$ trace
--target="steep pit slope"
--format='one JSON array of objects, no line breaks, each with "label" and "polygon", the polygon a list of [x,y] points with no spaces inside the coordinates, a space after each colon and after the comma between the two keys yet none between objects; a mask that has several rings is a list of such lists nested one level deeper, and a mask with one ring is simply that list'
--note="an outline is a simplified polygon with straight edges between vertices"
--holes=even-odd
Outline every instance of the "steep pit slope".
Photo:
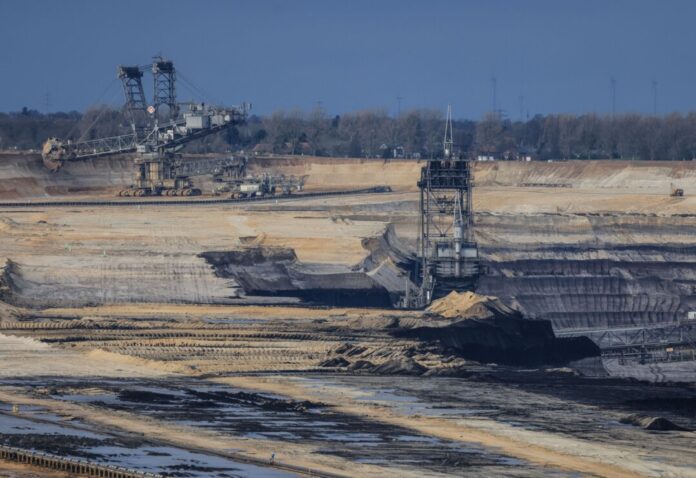
[{"label": "steep pit slope", "polygon": [[[570,189],[603,189],[668,194],[671,184],[684,188],[688,195],[696,181],[696,167],[691,162],[607,161],[561,161],[552,163],[540,162],[474,162],[474,169],[477,187],[560,187],[571,193]],[[0,200],[71,195],[110,195],[131,183],[134,171],[131,157],[127,155],[66,163],[60,171],[52,173],[44,167],[39,153],[1,153],[0,158]],[[416,192],[418,178],[425,161],[352,158],[335,158],[304,156],[251,157],[247,170],[253,175],[267,172],[305,177],[305,189],[313,191],[349,189],[386,185],[398,192]],[[210,182],[201,176],[202,186],[206,192],[210,190]]]},{"label": "steep pit slope", "polygon": [[[111,303],[238,303],[240,288],[233,280],[216,277],[212,268],[199,254],[206,251],[223,251],[234,250],[254,244],[271,248],[291,248],[301,263],[315,264],[324,270],[335,266],[349,272],[369,254],[363,243],[368,238],[380,236],[386,224],[379,218],[355,221],[333,217],[332,205],[348,199],[337,197],[287,202],[292,211],[274,211],[284,202],[267,204],[264,210],[248,206],[215,205],[198,207],[168,206],[101,208],[88,207],[0,209],[0,250],[3,257],[11,259],[17,266],[12,277],[13,291],[12,304],[30,307],[81,306]],[[382,194],[370,198],[361,196],[360,201],[385,201]],[[274,302],[272,296],[263,302]]]},{"label": "steep pit slope", "polygon": [[[263,247],[292,249],[301,264],[340,265],[345,272],[365,272],[388,290],[403,290],[405,282],[399,271],[409,259],[389,248],[377,256],[371,242],[378,241],[386,223],[395,222],[399,242],[415,247],[418,215],[415,187],[421,162],[294,157],[252,160],[251,168],[271,167],[284,174],[307,175],[308,184],[355,188],[376,184],[390,184],[397,192],[376,197],[361,196],[273,203],[246,208],[208,207],[199,209],[157,208],[105,210],[87,209],[16,210],[0,212],[0,251],[20,267],[16,279],[25,281],[19,293],[25,304],[35,300],[44,305],[71,305],[137,301],[221,303],[237,295],[240,285],[216,276],[199,254],[206,251],[231,251],[251,243]],[[694,305],[696,226],[696,194],[692,194],[696,162],[573,161],[549,163],[475,163],[476,233],[488,275],[481,280],[479,292],[497,296],[530,317],[550,319],[556,328],[626,325],[676,320]],[[65,184],[73,167],[92,171],[74,181],[90,180],[88,186],[113,187],[119,174],[129,179],[130,163],[112,160],[76,163],[53,176],[43,169],[39,157],[16,155],[0,159],[0,189],[12,197],[26,192],[14,180],[23,177],[35,181],[26,194],[47,195],[52,184]],[[671,198],[667,195],[671,181],[685,189],[685,198]]]},{"label": "steep pit slope", "polygon": [[406,286],[415,288],[404,271],[409,269],[413,258],[405,252],[398,240],[393,227],[389,226],[381,236],[363,240],[363,247],[371,253],[360,263],[355,265],[341,264],[326,264],[300,261],[294,250],[289,248],[249,246],[237,250],[204,252],[200,254],[214,269],[218,277],[234,280],[239,286],[243,295],[250,300],[256,297],[297,298],[308,304],[339,307],[390,307],[398,301]]},{"label": "steep pit slope", "polygon": [[527,320],[517,311],[505,305],[495,297],[481,296],[471,292],[460,293],[452,292],[448,296],[434,301],[428,309],[436,318],[410,322],[410,326],[395,330],[392,335],[399,337],[438,342],[447,349],[469,360],[515,365],[563,364],[572,361],[599,355],[599,349],[588,338],[559,339],[554,336],[550,322],[543,320]]},{"label": "steep pit slope", "polygon": [[44,165],[39,154],[0,154],[0,200],[9,200],[58,196],[81,195],[108,195],[113,196],[117,191],[131,183],[133,178],[133,168],[132,159],[126,156],[71,162],[66,163],[62,169],[56,172],[49,171]]},{"label": "steep pit slope", "polygon": [[685,318],[687,311],[696,307],[696,235],[696,216],[676,215],[626,215],[615,212],[595,213],[523,215],[511,214],[480,214],[477,218],[477,230],[487,273],[479,282],[479,292],[498,296],[507,303],[514,305],[530,317],[550,319],[556,328],[614,327],[662,323]]},{"label": "steep pit slope", "polygon": [[388,291],[368,275],[345,266],[300,263],[292,249],[272,249],[255,247],[236,251],[214,251],[201,254],[214,268],[218,276],[225,278],[233,278],[240,286],[247,296],[296,297],[310,304],[337,306],[357,306],[390,307],[391,303]]},{"label": "steep pit slope", "polygon": [[479,162],[475,164],[475,179],[478,186],[552,187],[575,188],[587,189],[592,188],[637,190],[668,194],[670,190],[670,182],[692,192],[696,186],[696,163],[689,161],[654,161],[576,160],[572,161],[538,162]]},{"label": "steep pit slope", "polygon": [[617,327],[662,324],[684,319],[688,311],[696,308],[696,246],[674,245],[575,245],[529,246],[525,249],[520,244],[512,246],[485,247],[486,264],[489,274],[480,280],[479,291],[500,296],[506,303],[514,304],[530,316],[550,320],[558,330],[566,329],[600,327]]},{"label": "steep pit slope", "polygon": [[249,165],[249,173],[255,173],[272,172],[306,177],[305,189],[312,191],[364,188],[382,185],[390,186],[393,191],[417,191],[417,181],[423,163],[415,160],[394,160],[350,158],[302,157],[251,158]]},{"label": "steep pit slope", "polygon": [[[696,162],[569,161],[549,163],[514,163],[476,164],[476,232],[487,274],[479,281],[478,292],[496,296],[531,317],[550,320],[557,330],[596,327],[621,327],[672,322],[685,318],[687,311],[696,309]],[[685,189],[687,197],[673,198],[668,196],[671,182]]]}]

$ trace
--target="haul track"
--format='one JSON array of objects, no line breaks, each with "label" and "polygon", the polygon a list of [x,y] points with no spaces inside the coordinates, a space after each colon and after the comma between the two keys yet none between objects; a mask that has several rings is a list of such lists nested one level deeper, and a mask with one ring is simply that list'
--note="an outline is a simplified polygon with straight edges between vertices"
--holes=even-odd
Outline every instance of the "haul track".
[{"label": "haul track", "polygon": [[392,191],[389,186],[379,186],[377,187],[351,190],[318,192],[280,196],[216,199],[180,200],[148,199],[117,201],[34,201],[12,202],[0,202],[0,208],[48,207],[121,207],[144,206],[187,206],[229,204],[283,200],[296,200],[319,197],[366,194],[372,194],[387,193]]}]

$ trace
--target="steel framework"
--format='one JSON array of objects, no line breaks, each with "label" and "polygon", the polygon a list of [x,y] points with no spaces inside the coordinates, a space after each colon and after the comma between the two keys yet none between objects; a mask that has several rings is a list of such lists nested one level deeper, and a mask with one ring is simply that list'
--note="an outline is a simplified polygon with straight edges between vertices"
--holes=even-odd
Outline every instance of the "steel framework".
[{"label": "steel framework", "polygon": [[137,66],[118,66],[118,77],[122,82],[126,101],[124,106],[130,117],[132,129],[136,136],[145,127],[147,104],[142,83],[143,71]]},{"label": "steel framework", "polygon": [[478,276],[479,270],[478,248],[473,235],[473,221],[472,198],[473,180],[469,160],[455,155],[452,131],[451,107],[448,107],[443,146],[443,158],[428,161],[421,171],[421,177],[418,183],[420,191],[420,210],[419,233],[420,277],[421,285],[418,301],[425,305],[435,298],[445,294],[450,290],[472,288]]},{"label": "steel framework", "polygon": [[[193,187],[187,173],[183,170],[177,152],[187,143],[243,123],[247,115],[247,106],[224,108],[201,104],[189,104],[185,111],[180,112],[175,93],[175,70],[173,62],[155,56],[151,69],[154,80],[153,105],[148,107],[142,85],[142,78],[147,67],[133,66],[119,66],[118,77],[122,82],[126,99],[125,108],[130,117],[132,130],[131,134],[88,141],[63,141],[57,138],[50,138],[43,144],[42,155],[45,165],[54,171],[58,171],[64,162],[125,153],[135,153],[135,182],[131,187],[118,193],[125,196],[164,195],[200,195],[200,189]],[[159,109],[165,105],[167,110],[160,113]]]},{"label": "steel framework", "polygon": [[175,83],[175,69],[172,61],[166,60],[161,57],[155,57],[152,66],[154,89],[153,99],[156,119],[161,114],[161,107],[165,104],[168,108],[168,114],[169,118],[176,118],[178,114],[178,105],[176,100]]}]

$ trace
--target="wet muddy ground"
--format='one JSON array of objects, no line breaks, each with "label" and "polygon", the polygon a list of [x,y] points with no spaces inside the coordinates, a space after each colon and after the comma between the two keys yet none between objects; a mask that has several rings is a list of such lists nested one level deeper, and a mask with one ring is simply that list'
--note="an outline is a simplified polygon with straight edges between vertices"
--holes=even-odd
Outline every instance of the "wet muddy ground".
[{"label": "wet muddy ground", "polygon": [[[204,384],[188,381],[155,383],[138,381],[118,381],[101,382],[98,386],[80,381],[58,380],[45,387],[45,382],[41,384],[42,390],[53,398],[83,403],[110,410],[120,410],[143,415],[167,422],[214,430],[228,435],[293,443],[311,443],[319,446],[319,452],[365,463],[402,466],[415,465],[434,472],[450,473],[463,468],[485,475],[504,473],[504,469],[525,468],[525,463],[493,452],[476,445],[444,440],[417,433],[411,430],[337,412],[330,406],[321,403],[293,401],[268,394],[252,393],[216,384]],[[71,454],[81,453],[90,458],[98,458],[94,451],[116,448],[119,444],[107,440],[102,442],[90,436],[72,444],[71,450],[54,450]],[[23,441],[49,452],[55,438],[43,439],[33,436]],[[31,382],[17,383],[23,387],[32,387]]]},{"label": "wet muddy ground", "polygon": [[102,464],[114,465],[146,472],[156,473],[168,477],[188,477],[193,478],[214,476],[227,478],[240,477],[257,477],[280,478],[293,475],[274,470],[236,462],[231,459],[150,442],[146,438],[112,434],[96,431],[88,424],[65,419],[36,407],[23,408],[18,415],[11,413],[9,404],[0,404],[0,444],[30,450],[42,452],[67,458],[81,459]]},{"label": "wet muddy ground", "polygon": [[361,390],[363,394],[360,400],[388,403],[411,414],[455,418],[473,417],[491,419],[531,430],[541,430],[590,439],[604,438],[608,440],[621,438],[627,434],[634,434],[636,430],[618,422],[621,418],[631,414],[641,413],[664,417],[688,430],[696,430],[696,387],[678,384],[658,385],[614,379],[587,379],[565,372],[500,370],[492,373],[473,375],[467,379],[455,378],[423,378],[414,381],[404,377],[392,377],[390,387],[385,387],[384,380],[378,377],[316,377],[300,379],[314,382],[319,386],[335,386]]},{"label": "wet muddy ground", "polygon": [[[284,443],[300,443],[316,445],[317,452],[367,464],[388,465],[394,469],[416,467],[425,472],[485,476],[574,476],[549,467],[541,471],[528,463],[474,443],[445,440],[399,426],[341,412],[321,401],[296,401],[280,395],[253,392],[203,380],[184,378],[173,380],[112,379],[95,381],[54,378],[13,380],[6,384],[43,397],[84,404],[108,411],[124,411],[168,423],[209,430],[231,436],[273,441],[282,456]],[[584,379],[567,372],[526,371],[500,368],[472,374],[470,378],[394,377],[319,375],[290,378],[321,395],[321,390],[331,388],[366,403],[389,407],[407,415],[443,418],[449,420],[489,420],[526,430],[537,431],[584,440],[590,443],[628,443],[650,440],[652,448],[651,460],[671,459],[670,450],[694,445],[693,432],[656,432],[621,423],[622,418],[637,412],[663,417],[690,431],[696,429],[696,389],[683,385],[655,385],[615,379]],[[246,466],[221,457],[207,456],[159,444],[89,431],[78,423],[65,424],[59,417],[31,410],[22,411],[33,421],[8,415],[8,405],[0,418],[2,443],[59,454],[134,466],[170,476],[272,476],[249,474]],[[673,465],[696,472],[696,459],[681,458]]]},{"label": "wet muddy ground", "polygon": [[[19,417],[11,415],[9,401],[0,408],[0,442],[177,476],[278,476],[267,466],[251,468],[224,455],[223,446],[254,458],[276,452],[281,459],[350,476],[671,476],[696,477],[694,432],[646,430],[628,417],[638,414],[663,418],[684,429],[696,430],[694,387],[673,384],[651,385],[628,380],[582,379],[570,373],[514,370],[490,365],[464,366],[457,378],[379,376],[365,369],[353,375],[347,367],[318,367],[326,358],[380,364],[405,355],[433,369],[452,364],[434,350],[388,334],[393,317],[374,317],[371,309],[352,315],[334,309],[278,312],[277,305],[242,312],[202,306],[245,302],[233,277],[219,276],[200,253],[258,247],[293,249],[299,261],[278,277],[292,277],[310,296],[292,295],[284,301],[337,302],[318,293],[312,274],[337,265],[352,273],[358,264],[388,285],[390,268],[366,261],[375,239],[416,247],[418,164],[324,160],[312,165],[305,159],[284,166],[286,174],[309,175],[307,187],[324,188],[390,184],[393,194],[260,204],[244,208],[144,208],[140,209],[38,208],[4,210],[0,216],[0,248],[9,262],[3,291],[11,323],[3,332],[20,337],[0,346],[0,394],[13,391],[52,403],[45,411],[23,407]],[[498,295],[560,328],[642,325],[674,321],[696,304],[694,281],[694,197],[670,198],[664,194],[673,178],[694,177],[693,166],[653,164],[643,170],[630,163],[587,162],[477,165],[476,233],[489,273],[480,291]],[[30,171],[40,182],[17,191],[17,169],[27,158],[14,158],[4,174],[8,198],[50,195],[65,186],[57,176]],[[638,370],[634,367],[600,367],[602,373],[656,380],[693,380],[694,368],[663,365]],[[79,187],[115,187],[129,169],[125,163],[86,165],[73,172],[88,181]],[[14,316],[14,306],[29,306],[36,329]],[[361,355],[338,354],[346,342],[365,349]],[[371,287],[350,288],[365,306]],[[44,318],[40,307],[74,308]],[[394,223],[398,243],[383,237],[386,225]],[[465,433],[473,429],[492,432],[477,442]],[[49,410],[79,410],[79,418],[50,414]],[[397,265],[399,247],[380,250]],[[174,440],[162,435],[178,427],[184,429]],[[264,296],[261,304],[277,303],[280,298]],[[523,454],[534,443],[541,455]],[[137,428],[132,422],[142,420],[153,426]],[[403,291],[403,281],[397,277],[393,287]],[[99,426],[114,415],[122,420]],[[119,309],[100,312],[92,305]],[[143,431],[160,432],[158,441]]]}]

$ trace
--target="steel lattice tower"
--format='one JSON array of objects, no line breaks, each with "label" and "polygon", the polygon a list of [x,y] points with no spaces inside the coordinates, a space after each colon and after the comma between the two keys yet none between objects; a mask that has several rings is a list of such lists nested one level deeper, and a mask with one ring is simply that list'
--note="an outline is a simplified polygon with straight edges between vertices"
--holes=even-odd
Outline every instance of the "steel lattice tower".
[{"label": "steel lattice tower", "polygon": [[125,107],[130,117],[133,132],[137,135],[142,129],[146,120],[147,103],[142,84],[143,71],[137,66],[118,66],[118,77],[122,83],[126,100]]},{"label": "steel lattice tower", "polygon": [[178,114],[178,105],[176,101],[175,83],[176,77],[173,62],[166,60],[161,57],[155,57],[152,66],[152,70],[154,82],[154,94],[153,99],[155,111],[155,115],[159,115],[161,106],[164,105],[168,106],[168,114],[171,119],[175,118]]},{"label": "steel lattice tower", "polygon": [[421,177],[418,185],[420,189],[420,242],[419,246],[421,283],[419,305],[425,305],[433,299],[446,294],[451,290],[464,290],[473,288],[479,273],[478,249],[473,234],[472,190],[473,186],[470,160],[455,155],[452,128],[451,107],[448,107],[443,146],[443,158],[428,161],[421,171]]}]

